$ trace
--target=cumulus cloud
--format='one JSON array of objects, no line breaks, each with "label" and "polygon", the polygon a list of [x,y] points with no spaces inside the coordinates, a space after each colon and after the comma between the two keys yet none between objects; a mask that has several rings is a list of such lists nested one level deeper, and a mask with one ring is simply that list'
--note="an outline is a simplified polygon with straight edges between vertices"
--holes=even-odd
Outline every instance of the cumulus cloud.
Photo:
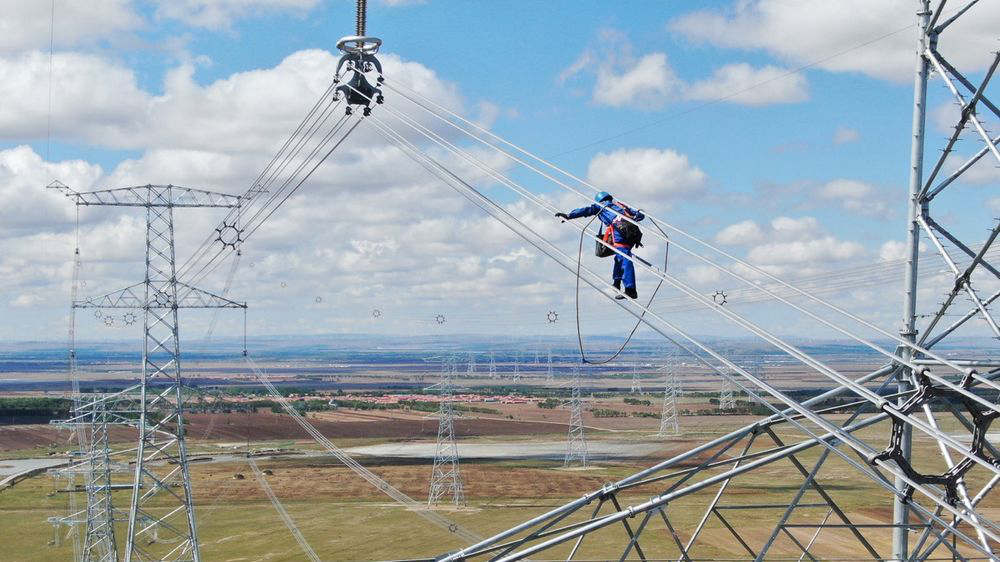
[{"label": "cumulus cloud", "polygon": [[600,31],[596,46],[587,48],[568,66],[557,75],[556,82],[562,85],[580,74],[594,74],[596,78],[591,97],[595,104],[616,107],[631,106],[643,109],[655,109],[671,102],[685,100],[706,101],[710,100],[745,105],[762,105],[799,102],[808,99],[808,89],[805,77],[774,66],[754,67],[746,63],[734,63],[717,68],[711,76],[690,83],[677,75],[665,52],[653,52],[638,56],[634,55],[632,43],[621,33],[611,28]]},{"label": "cumulus cloud", "polygon": [[90,44],[134,30],[142,26],[142,18],[136,13],[132,0],[93,0],[85,2],[56,2],[53,21],[52,4],[42,1],[0,0],[0,13],[4,14],[0,21],[0,53],[36,49],[48,48],[51,30],[54,45],[58,48]]},{"label": "cumulus cloud", "polygon": [[[147,124],[143,121],[149,118],[148,111],[155,98],[139,89],[133,71],[95,55],[80,54],[80,53],[58,53],[53,56],[53,74],[59,77],[53,91],[51,117],[53,136],[104,144],[109,143],[108,139],[121,139],[124,136],[136,136],[135,130]],[[44,139],[48,125],[48,106],[38,93],[48,91],[48,56],[38,51],[30,52],[9,58],[0,58],[0,97],[6,101],[0,106],[0,139]],[[126,144],[120,140],[110,140],[110,144]]]},{"label": "cumulus cloud", "polygon": [[317,5],[320,0],[161,0],[157,5],[155,14],[158,18],[178,20],[192,26],[214,29],[227,28],[234,19],[250,16],[262,16],[269,13],[286,12],[301,15]]},{"label": "cumulus cloud", "polygon": [[906,256],[906,245],[903,241],[890,240],[885,242],[880,246],[878,254],[880,261],[893,261],[905,258]]},{"label": "cumulus cloud", "polygon": [[808,264],[815,263],[821,260],[828,261],[841,261],[859,257],[865,253],[864,247],[858,243],[838,240],[834,237],[828,235],[813,239],[787,242],[766,243],[752,248],[748,254],[748,258],[753,262],[764,264]]},{"label": "cumulus cloud", "polygon": [[747,258],[755,264],[766,268],[773,273],[780,273],[783,267],[791,265],[806,266],[815,266],[824,262],[849,260],[863,256],[866,252],[863,246],[855,242],[839,240],[825,231],[816,218],[807,216],[797,218],[780,216],[775,218],[766,226],[762,226],[751,220],[744,221],[728,226],[720,231],[715,238],[717,242],[723,244],[748,247]]},{"label": "cumulus cloud", "polygon": [[594,87],[593,98],[596,103],[616,107],[631,105],[636,105],[646,108],[653,108],[661,106],[679,86],[679,82],[670,66],[664,53],[652,53],[639,58],[634,65],[620,72],[609,66],[600,66],[597,72],[597,80]]},{"label": "cumulus cloud", "polygon": [[758,224],[752,220],[747,220],[730,225],[721,230],[715,237],[717,243],[729,245],[754,245],[763,241],[765,236],[764,232]]},{"label": "cumulus cloud", "polygon": [[715,70],[710,78],[691,83],[684,94],[687,99],[703,101],[719,100],[746,105],[768,105],[778,103],[794,103],[807,100],[809,96],[806,78],[800,74],[789,74],[787,70],[768,65],[757,69],[747,63],[728,64]]},{"label": "cumulus cloud", "polygon": [[[696,11],[674,19],[668,25],[669,29],[691,40],[728,48],[762,50],[794,64],[815,63],[817,67],[836,72],[859,72],[876,78],[905,82],[912,79],[915,6],[908,0],[889,0],[878,2],[863,0],[846,0],[835,2],[824,0],[805,0],[794,2],[779,0],[737,0],[723,10],[708,9]],[[981,55],[995,49],[995,23],[1000,17],[1000,3],[981,3],[949,28],[941,46],[942,52],[961,68],[982,69],[989,59]],[[848,56],[832,56],[854,46]]]},{"label": "cumulus cloud", "polygon": [[[154,95],[139,88],[134,71],[97,56],[72,53],[57,54],[53,62],[60,82],[52,97],[52,130],[54,138],[120,149],[180,150],[209,152],[275,150],[329,84],[339,57],[324,50],[305,50],[290,54],[275,67],[237,73],[203,86],[194,81],[192,65],[182,64],[167,73],[162,95]],[[47,123],[47,106],[38,100],[37,92],[46,90],[48,77],[47,56],[37,52],[0,60],[0,97],[9,101],[0,107],[0,139],[45,138]],[[402,83],[453,110],[462,111],[463,103],[454,84],[441,81],[432,70],[389,53],[381,56],[384,67]],[[405,103],[397,98],[389,98],[388,105]]]},{"label": "cumulus cloud", "polygon": [[643,201],[647,207],[656,202],[667,202],[679,196],[695,194],[703,190],[707,182],[707,174],[698,167],[691,164],[687,156],[670,149],[636,148],[632,149],[620,149],[607,153],[599,153],[593,157],[588,166],[588,180],[595,185],[602,187],[621,195],[625,201]]},{"label": "cumulus cloud", "polygon": [[821,186],[818,191],[818,195],[822,199],[838,205],[850,212],[864,216],[875,217],[888,217],[892,215],[892,209],[881,193],[875,187],[868,183],[856,180],[846,179],[835,179]]}]

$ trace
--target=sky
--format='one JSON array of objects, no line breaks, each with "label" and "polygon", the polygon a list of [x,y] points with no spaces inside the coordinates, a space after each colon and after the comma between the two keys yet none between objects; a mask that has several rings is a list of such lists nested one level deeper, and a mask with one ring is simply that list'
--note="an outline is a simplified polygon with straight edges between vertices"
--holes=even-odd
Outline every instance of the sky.
[{"label": "sky", "polygon": [[[568,1],[528,2],[371,0],[367,33],[381,37],[384,74],[633,205],[728,252],[711,258],[757,282],[761,275],[733,261],[733,256],[802,286],[888,331],[898,330],[902,300],[901,264],[910,148],[917,1],[725,0],[706,2],[608,2]],[[73,253],[79,231],[82,296],[106,293],[142,280],[144,227],[142,211],[84,207],[79,214],[68,199],[43,187],[56,179],[80,191],[156,183],[243,194],[330,82],[337,64],[336,40],[354,32],[354,2],[310,0],[38,1],[0,0],[0,232],[0,339],[60,341],[68,329]],[[435,179],[364,124],[243,248],[238,267],[223,266],[201,286],[247,304],[250,335],[351,333],[545,335],[576,336],[576,278]],[[727,307],[780,334],[805,338],[842,337],[828,325],[764,298],[696,257],[708,250],[674,240],[668,270],[701,294],[728,293]],[[984,240],[1000,209],[997,162],[982,161],[935,202],[935,216],[970,244]],[[1000,4],[983,2],[942,39],[941,51],[975,82],[982,78],[996,48]],[[652,306],[694,334],[739,335],[745,332],[666,285]],[[479,176],[483,190],[574,258],[579,232]],[[585,334],[625,334],[634,320],[584,284],[579,320]],[[476,152],[559,209],[585,206],[586,199],[492,154]],[[192,338],[241,336],[242,315],[199,311],[183,313],[182,337]],[[185,258],[222,218],[216,210],[178,210],[175,217],[178,259]],[[928,147],[940,147],[959,113],[940,80],[928,90]],[[80,339],[128,339],[138,335],[117,316],[112,327],[85,310],[76,319]],[[919,312],[927,313],[951,283],[940,257],[925,261]],[[984,145],[968,130],[943,168],[948,172]],[[659,264],[665,248],[648,226],[642,256]],[[595,258],[586,242],[582,264],[609,277],[610,261]],[[433,127],[432,118],[386,93],[387,103]],[[657,283],[651,273],[639,272],[639,295],[646,299]],[[996,291],[996,281],[975,278],[982,292]],[[820,306],[821,316],[843,326],[843,318]],[[467,138],[449,137],[467,150],[479,150]],[[967,335],[986,335],[980,322]]]}]

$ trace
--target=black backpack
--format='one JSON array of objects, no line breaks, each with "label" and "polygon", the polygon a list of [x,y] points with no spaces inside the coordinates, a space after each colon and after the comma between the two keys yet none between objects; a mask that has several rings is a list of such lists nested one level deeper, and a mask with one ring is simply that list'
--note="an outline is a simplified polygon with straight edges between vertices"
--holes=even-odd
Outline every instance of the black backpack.
[{"label": "black backpack", "polygon": [[641,247],[642,233],[641,229],[635,223],[624,220],[619,220],[617,223],[617,229],[621,236],[623,242],[630,246],[637,247]]}]

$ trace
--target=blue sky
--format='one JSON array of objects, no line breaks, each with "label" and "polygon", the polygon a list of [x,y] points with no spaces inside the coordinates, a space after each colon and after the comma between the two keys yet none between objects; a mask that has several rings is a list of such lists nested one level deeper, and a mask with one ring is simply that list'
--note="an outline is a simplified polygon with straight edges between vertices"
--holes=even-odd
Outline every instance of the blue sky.
[{"label": "blue sky", "polygon": [[[783,277],[796,278],[899,259],[910,142],[915,2],[780,2],[776,0],[681,2],[599,2],[371,1],[367,32],[382,37],[388,76],[425,79],[426,93],[530,150]],[[353,32],[353,3],[312,0],[188,0],[173,3],[110,1],[91,4],[56,0],[51,145],[47,153],[49,5],[3,2],[19,28],[0,44],[0,74],[10,77],[0,94],[12,102],[0,115],[0,163],[6,195],[24,200],[10,209],[0,240],[0,313],[20,326],[0,327],[0,338],[56,339],[65,325],[73,230],[69,205],[37,187],[57,178],[85,189],[148,181],[194,184],[241,193],[312,102],[339,37]],[[427,317],[440,311],[455,319],[446,329],[478,332],[553,331],[536,320],[553,308],[571,320],[573,278],[500,231],[488,241],[463,239],[461,232],[482,232],[487,218],[411,169],[377,182],[373,155],[391,150],[365,137],[294,199],[275,232],[245,251],[258,267],[241,269],[233,288],[259,309],[250,325],[258,333],[434,330]],[[91,285],[113,288],[136,276],[138,218],[89,209],[83,219],[85,267]],[[996,167],[989,164],[936,203],[936,214],[971,242],[981,240],[999,209]],[[988,62],[1000,13],[990,4],[968,20],[942,48],[976,81]],[[898,315],[899,289],[894,286],[854,288],[828,297],[890,328]],[[733,283],[679,256],[672,270],[705,293],[731,288]],[[928,138],[938,146],[946,134],[949,94],[936,82],[929,93]],[[769,306],[747,304],[744,310],[777,331],[813,334],[796,316]],[[630,321],[594,295],[585,297],[587,326],[625,327]],[[542,179],[511,170],[530,189],[568,207],[579,204]],[[702,333],[739,333],[693,310],[682,314]],[[575,251],[574,233],[547,221],[545,227],[566,251]],[[983,145],[967,132],[957,154],[967,156]],[[384,207],[389,222],[368,221],[372,207]],[[217,216],[193,220],[191,230],[209,228]],[[386,309],[386,323],[368,320],[372,308]],[[520,210],[511,195],[492,190],[501,202]],[[209,323],[204,316],[191,319],[194,333]],[[610,265],[590,257],[589,265],[602,272]],[[526,219],[538,223],[549,218],[524,210]],[[414,199],[383,197],[398,188]],[[430,252],[422,237],[441,243]],[[42,258],[27,250],[43,243]],[[655,283],[640,276],[641,292]],[[374,261],[360,249],[378,248]],[[126,337],[120,330],[99,337]]]}]

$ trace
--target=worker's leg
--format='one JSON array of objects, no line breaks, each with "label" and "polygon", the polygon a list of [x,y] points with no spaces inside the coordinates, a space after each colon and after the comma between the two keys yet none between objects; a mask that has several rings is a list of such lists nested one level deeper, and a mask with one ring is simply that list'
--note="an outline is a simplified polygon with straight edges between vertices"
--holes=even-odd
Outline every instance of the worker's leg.
[{"label": "worker's leg", "polygon": [[613,260],[612,279],[614,284],[616,288],[619,288],[623,277],[623,266],[622,262],[624,261],[622,257],[616,253],[613,256]]},{"label": "worker's leg", "polygon": [[[635,270],[633,261],[622,256],[615,256],[622,260],[621,268],[622,272],[622,281],[625,288],[625,294],[631,298],[637,298],[637,292],[635,274]],[[631,256],[631,248],[624,247],[619,249],[627,256]]]},{"label": "worker's leg", "polygon": [[[616,254],[616,267],[620,261],[621,278],[625,288],[636,288],[635,269],[632,260]],[[631,248],[625,247],[619,247],[618,249],[624,254],[631,257]]]}]

